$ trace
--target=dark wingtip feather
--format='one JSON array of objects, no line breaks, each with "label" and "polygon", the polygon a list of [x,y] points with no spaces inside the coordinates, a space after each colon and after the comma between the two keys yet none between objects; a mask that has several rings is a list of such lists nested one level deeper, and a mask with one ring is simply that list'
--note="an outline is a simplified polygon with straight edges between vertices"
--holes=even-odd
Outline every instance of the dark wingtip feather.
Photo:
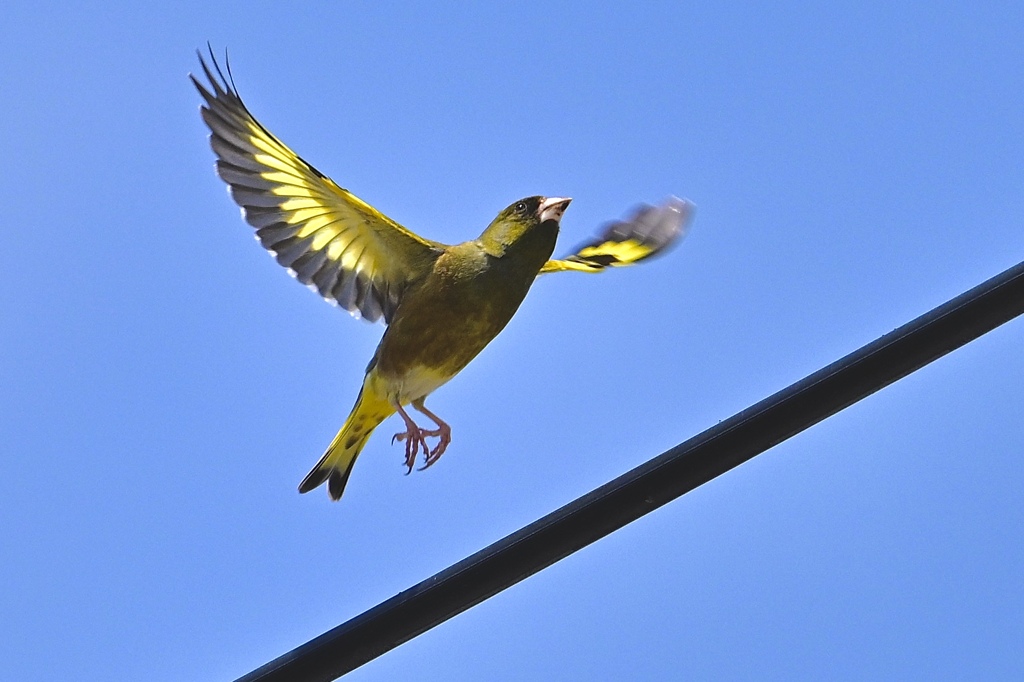
[{"label": "dark wingtip feather", "polygon": [[652,248],[651,256],[684,236],[689,227],[695,205],[688,200],[672,196],[657,206],[640,205],[628,220],[614,222],[608,225],[604,231],[603,237],[612,240],[634,239]]},{"label": "dark wingtip feather", "polygon": [[[225,97],[231,99],[239,99],[228,59],[228,53],[225,48],[225,62],[227,66],[227,77],[221,67],[208,40],[207,45],[207,51],[209,58],[209,63],[213,65],[213,69],[211,69],[202,51],[197,49],[197,56],[205,75],[214,91],[215,99]],[[202,90],[202,87],[194,75],[189,74],[196,86]]]}]

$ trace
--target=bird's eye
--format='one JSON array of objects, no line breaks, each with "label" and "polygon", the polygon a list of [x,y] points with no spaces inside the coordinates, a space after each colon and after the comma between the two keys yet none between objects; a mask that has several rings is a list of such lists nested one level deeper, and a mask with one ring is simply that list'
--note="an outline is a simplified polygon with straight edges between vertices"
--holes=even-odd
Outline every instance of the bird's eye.
[{"label": "bird's eye", "polygon": [[522,214],[526,212],[527,207],[525,202],[520,201],[515,204],[514,209],[516,213]]}]

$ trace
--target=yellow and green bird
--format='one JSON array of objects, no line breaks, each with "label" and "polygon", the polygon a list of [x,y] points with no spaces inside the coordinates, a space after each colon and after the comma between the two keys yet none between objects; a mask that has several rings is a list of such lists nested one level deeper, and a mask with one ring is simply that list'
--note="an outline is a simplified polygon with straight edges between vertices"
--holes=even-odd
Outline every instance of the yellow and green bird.
[{"label": "yellow and green bird", "polygon": [[[226,77],[210,52],[214,72],[199,55],[210,89],[190,76],[205,101],[200,114],[211,131],[210,142],[217,157],[216,168],[261,244],[299,281],[318,292],[325,299],[368,321],[383,319],[387,327],[369,365],[352,412],[318,463],[298,485],[302,494],[327,482],[331,499],[340,499],[355,461],[376,426],[397,411],[406,427],[392,439],[404,441],[407,472],[412,470],[421,451],[426,469],[438,460],[451,441],[451,427],[424,405],[425,398],[461,371],[510,321],[538,274],[560,271],[598,272],[610,267],[628,265],[656,254],[683,234],[694,205],[673,197],[658,207],[642,206],[629,219],[609,225],[600,236],[563,260],[551,260],[562,215],[571,199],[535,196],[519,200],[500,212],[478,238],[451,246],[418,236],[342,188],[289,149],[252,116],[240,98],[231,79]],[[417,426],[404,407],[410,405],[427,417],[436,428]],[[426,438],[438,439],[431,450]]]}]

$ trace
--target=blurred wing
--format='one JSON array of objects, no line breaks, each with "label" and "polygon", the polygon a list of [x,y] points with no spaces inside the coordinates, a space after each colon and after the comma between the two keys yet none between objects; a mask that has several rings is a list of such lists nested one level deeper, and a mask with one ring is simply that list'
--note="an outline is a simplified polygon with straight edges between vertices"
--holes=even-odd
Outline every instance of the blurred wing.
[{"label": "blurred wing", "polygon": [[600,236],[578,248],[575,253],[561,260],[548,260],[541,269],[540,273],[566,271],[599,272],[609,267],[619,267],[633,264],[657,254],[686,235],[695,206],[691,201],[671,197],[658,207],[644,205],[638,208],[628,220],[608,224]]},{"label": "blurred wing", "polygon": [[298,280],[356,316],[375,322],[383,316],[389,322],[407,285],[425,275],[445,245],[419,237],[342,188],[290,150],[252,116],[239,97],[230,78],[226,78],[210,52],[217,78],[200,55],[201,64],[212,88],[213,95],[190,73],[190,78],[206,102],[200,113],[211,131],[210,144],[218,158],[216,165],[219,176],[228,184],[232,198],[241,207],[244,218],[256,231],[257,238]]}]

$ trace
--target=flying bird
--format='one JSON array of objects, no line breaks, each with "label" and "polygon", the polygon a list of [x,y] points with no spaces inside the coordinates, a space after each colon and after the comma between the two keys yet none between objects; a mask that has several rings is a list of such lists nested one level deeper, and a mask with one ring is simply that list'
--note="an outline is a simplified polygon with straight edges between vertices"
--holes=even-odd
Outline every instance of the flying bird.
[{"label": "flying bird", "polygon": [[[693,203],[673,197],[658,206],[640,206],[627,220],[611,223],[598,236],[564,259],[551,259],[568,198],[533,196],[516,201],[500,212],[478,238],[451,246],[419,236],[353,195],[294,153],[251,114],[235,89],[228,64],[226,77],[210,50],[211,69],[200,52],[198,56],[209,86],[189,75],[204,101],[200,113],[209,130],[217,171],[262,245],[299,281],[357,317],[372,321],[383,320],[387,327],[370,362],[351,413],[319,461],[298,486],[301,494],[326,483],[332,501],[341,497],[357,457],[377,425],[397,412],[406,428],[392,438],[404,443],[407,474],[422,454],[424,469],[437,462],[451,442],[451,427],[425,406],[424,399],[462,370],[509,322],[539,274],[562,271],[595,272],[639,262],[664,250],[684,233],[693,211]],[[411,419],[409,405],[433,423],[426,429]],[[426,439],[437,439],[432,448]]]}]

